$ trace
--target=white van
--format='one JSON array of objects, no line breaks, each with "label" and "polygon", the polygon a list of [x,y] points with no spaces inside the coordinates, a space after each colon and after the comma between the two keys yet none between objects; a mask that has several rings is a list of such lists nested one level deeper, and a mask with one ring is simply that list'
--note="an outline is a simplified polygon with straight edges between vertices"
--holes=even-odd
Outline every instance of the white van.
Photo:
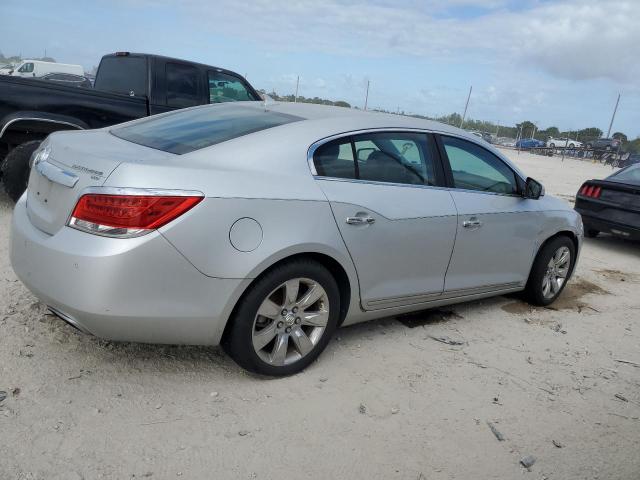
[{"label": "white van", "polygon": [[65,64],[52,62],[47,62],[35,60],[25,60],[16,66],[11,75],[15,76],[30,77],[41,77],[50,73],[64,73],[77,75],[81,76],[85,74],[82,65]]}]

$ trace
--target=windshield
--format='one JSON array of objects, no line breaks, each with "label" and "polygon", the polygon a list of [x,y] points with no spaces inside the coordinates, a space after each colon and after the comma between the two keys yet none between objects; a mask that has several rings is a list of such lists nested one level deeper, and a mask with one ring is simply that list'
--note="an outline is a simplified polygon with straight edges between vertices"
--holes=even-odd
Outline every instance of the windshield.
[{"label": "windshield", "polygon": [[609,179],[617,181],[621,181],[628,182],[636,184],[640,184],[640,164],[635,164],[619,171],[610,176]]},{"label": "windshield", "polygon": [[158,117],[146,119],[129,126],[122,127],[111,130],[112,134],[125,140],[152,148],[176,154],[184,154],[245,135],[270,128],[301,120],[302,118],[290,115],[268,111],[259,108],[237,105],[227,103],[222,105],[210,106],[178,111]]}]

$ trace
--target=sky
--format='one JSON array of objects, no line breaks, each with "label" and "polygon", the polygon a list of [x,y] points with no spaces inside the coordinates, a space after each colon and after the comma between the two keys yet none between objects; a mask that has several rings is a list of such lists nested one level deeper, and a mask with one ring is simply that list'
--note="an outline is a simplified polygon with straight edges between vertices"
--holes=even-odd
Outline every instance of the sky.
[{"label": "sky", "polygon": [[556,126],[563,131],[596,126],[606,134],[618,93],[622,95],[612,132],[621,131],[633,139],[640,134],[640,0],[421,0],[89,0],[0,0],[0,52],[6,55],[43,56],[45,52],[61,63],[79,63],[89,70],[108,52],[131,51],[168,55],[231,69],[246,76],[255,87],[284,94],[294,93],[296,80],[300,76],[300,95],[346,101],[355,106],[363,107],[367,80],[370,84],[369,107],[435,116],[457,112],[462,113],[469,88],[473,86],[467,117],[510,125],[529,119],[542,128]]}]

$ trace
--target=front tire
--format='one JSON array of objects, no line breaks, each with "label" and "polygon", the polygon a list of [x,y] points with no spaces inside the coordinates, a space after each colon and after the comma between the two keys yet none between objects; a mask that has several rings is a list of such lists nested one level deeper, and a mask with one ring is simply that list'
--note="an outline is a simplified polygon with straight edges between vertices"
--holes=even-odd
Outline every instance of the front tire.
[{"label": "front tire", "polygon": [[575,259],[575,246],[572,240],[565,236],[560,236],[545,244],[539,252],[534,262],[525,290],[525,294],[531,304],[545,306],[552,304],[562,292],[573,270]]},{"label": "front tire", "polygon": [[304,369],[317,358],[327,345],[338,324],[340,307],[339,289],[333,276],[323,265],[311,260],[295,260],[275,267],[256,282],[242,298],[222,343],[224,349],[240,366],[254,373],[271,376],[285,376],[294,374]]},{"label": "front tire", "polygon": [[31,156],[41,143],[39,140],[27,142],[17,146],[7,154],[1,166],[2,180],[5,190],[11,199],[16,203],[27,187],[30,170],[29,164]]}]

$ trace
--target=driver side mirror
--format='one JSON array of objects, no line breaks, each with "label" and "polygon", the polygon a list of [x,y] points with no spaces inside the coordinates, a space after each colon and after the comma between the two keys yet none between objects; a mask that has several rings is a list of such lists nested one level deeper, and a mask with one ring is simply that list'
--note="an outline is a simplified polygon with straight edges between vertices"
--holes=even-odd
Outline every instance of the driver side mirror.
[{"label": "driver side mirror", "polygon": [[545,191],[543,186],[541,183],[530,177],[528,177],[525,184],[525,189],[523,195],[524,198],[532,199],[536,200],[545,195]]}]

